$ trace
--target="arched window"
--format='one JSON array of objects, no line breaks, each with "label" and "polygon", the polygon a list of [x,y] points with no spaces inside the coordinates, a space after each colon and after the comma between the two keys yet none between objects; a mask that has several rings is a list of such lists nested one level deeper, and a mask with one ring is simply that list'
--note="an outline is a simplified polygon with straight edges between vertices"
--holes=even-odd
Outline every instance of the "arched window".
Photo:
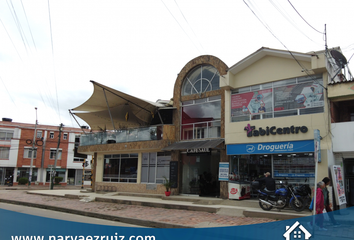
[{"label": "arched window", "polygon": [[219,82],[219,77],[220,77],[219,73],[215,67],[208,65],[200,65],[191,70],[190,72],[184,80],[182,88],[182,96],[185,96],[195,94],[200,94],[205,92],[212,91],[220,89]]}]

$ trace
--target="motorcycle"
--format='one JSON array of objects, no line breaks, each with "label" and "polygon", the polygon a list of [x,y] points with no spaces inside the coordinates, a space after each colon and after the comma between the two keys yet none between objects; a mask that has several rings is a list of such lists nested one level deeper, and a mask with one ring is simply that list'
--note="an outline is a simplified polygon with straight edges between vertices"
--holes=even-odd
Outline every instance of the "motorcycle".
[{"label": "motorcycle", "polygon": [[293,187],[289,184],[286,188],[283,184],[279,189],[277,189],[274,191],[268,191],[264,189],[262,191],[259,187],[259,182],[255,181],[256,182],[252,182],[252,187],[256,188],[258,193],[259,201],[259,205],[263,210],[268,211],[272,209],[273,207],[278,209],[279,210],[284,209],[285,207],[290,205],[292,209],[293,209],[298,212],[299,212],[305,209],[305,206],[303,198],[299,195],[295,194],[294,191]]},{"label": "motorcycle", "polygon": [[294,187],[294,193],[297,195],[301,196],[301,197],[303,200],[304,204],[304,208],[306,208],[308,209],[310,205],[312,200],[311,195],[311,189],[308,184],[304,184],[299,186]]}]

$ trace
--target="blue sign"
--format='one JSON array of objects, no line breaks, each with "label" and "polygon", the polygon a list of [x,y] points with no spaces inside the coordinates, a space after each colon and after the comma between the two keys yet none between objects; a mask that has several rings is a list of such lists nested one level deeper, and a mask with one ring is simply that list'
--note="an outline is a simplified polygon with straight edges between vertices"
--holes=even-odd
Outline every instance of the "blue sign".
[{"label": "blue sign", "polygon": [[219,164],[219,181],[228,181],[229,179],[229,163],[221,162]]},{"label": "blue sign", "polygon": [[314,152],[314,140],[305,140],[301,141],[295,141],[281,142],[263,143],[259,143],[237,144],[233,144],[227,145],[227,155],[253,154],[266,154],[289,153],[313,152]]},{"label": "blue sign", "polygon": [[314,178],[315,176],[315,174],[297,173],[274,173],[274,177],[282,177],[299,178]]}]

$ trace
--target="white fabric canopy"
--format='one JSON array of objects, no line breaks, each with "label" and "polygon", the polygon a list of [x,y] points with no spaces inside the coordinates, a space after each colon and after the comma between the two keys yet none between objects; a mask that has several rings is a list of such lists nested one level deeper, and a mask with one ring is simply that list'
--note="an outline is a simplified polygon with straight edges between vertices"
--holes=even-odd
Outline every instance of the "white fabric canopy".
[{"label": "white fabric canopy", "polygon": [[[138,127],[140,126],[149,125],[156,112],[159,107],[164,107],[165,105],[140,99],[92,81],[94,87],[94,91],[91,97],[81,105],[73,109],[72,110],[74,114],[81,118],[89,124],[92,130],[111,130],[129,127]],[[113,123],[111,120],[112,116]]]}]

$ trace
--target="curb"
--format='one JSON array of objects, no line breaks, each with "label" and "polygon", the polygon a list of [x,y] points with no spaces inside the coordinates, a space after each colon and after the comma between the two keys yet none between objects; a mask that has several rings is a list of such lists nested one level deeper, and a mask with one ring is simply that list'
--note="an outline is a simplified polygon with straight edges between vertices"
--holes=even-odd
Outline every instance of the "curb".
[{"label": "curb", "polygon": [[138,219],[107,215],[98,213],[86,212],[78,210],[59,207],[44,205],[34,203],[17,201],[15,200],[0,199],[0,202],[13,204],[26,206],[39,208],[68,213],[85,216],[102,219],[119,222],[147,227],[154,228],[193,228],[195,227],[186,226],[175,224],[164,223],[149,221]]}]

